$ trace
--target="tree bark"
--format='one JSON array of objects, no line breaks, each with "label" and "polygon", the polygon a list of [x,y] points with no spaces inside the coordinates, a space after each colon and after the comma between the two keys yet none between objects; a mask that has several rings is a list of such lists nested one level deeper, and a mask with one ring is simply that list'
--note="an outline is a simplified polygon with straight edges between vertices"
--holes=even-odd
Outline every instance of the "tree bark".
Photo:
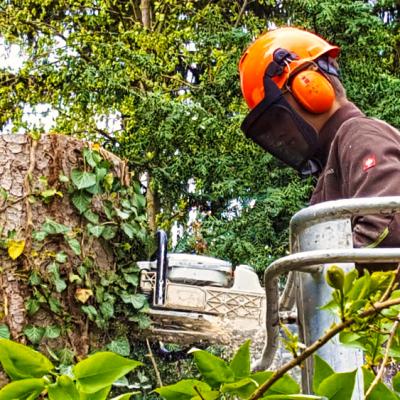
[{"label": "tree bark", "polygon": [[151,12],[150,5],[151,7],[150,0],[141,0],[141,4],[140,6],[142,17],[142,21],[143,25],[145,28],[150,30],[151,28]]},{"label": "tree bark", "polygon": [[[28,324],[42,327],[57,325],[63,327],[66,334],[58,339],[43,340],[42,345],[52,348],[69,347],[79,357],[86,355],[89,350],[89,340],[91,333],[91,326],[80,309],[82,305],[75,297],[77,287],[68,281],[69,275],[77,269],[85,256],[91,258],[99,270],[110,270],[114,264],[113,255],[101,241],[93,237],[87,238],[82,233],[82,242],[87,241],[81,256],[76,256],[61,235],[53,235],[40,242],[32,242],[32,230],[39,230],[47,218],[70,227],[72,231],[84,231],[82,218],[72,204],[67,191],[59,179],[60,174],[69,177],[73,168],[82,168],[82,150],[87,144],[71,137],[59,135],[43,135],[40,140],[36,141],[25,135],[0,135],[0,203],[0,238],[7,243],[7,237],[14,236],[14,240],[25,240],[25,251],[13,261],[6,250],[0,250],[0,322],[8,325],[12,339],[24,342],[23,330]],[[61,292],[50,293],[62,306],[62,315],[53,312],[46,303],[33,316],[27,315],[26,302],[37,288],[28,283],[33,270],[42,277],[48,276],[47,267],[59,251],[64,251],[68,257],[68,261],[60,265],[60,273],[67,283],[67,289]],[[102,157],[108,159],[113,164],[113,174],[119,177],[125,185],[129,182],[126,164],[110,153],[101,150]],[[39,195],[43,190],[44,177],[47,181],[47,187],[62,192],[63,197],[57,195],[46,204]]]}]

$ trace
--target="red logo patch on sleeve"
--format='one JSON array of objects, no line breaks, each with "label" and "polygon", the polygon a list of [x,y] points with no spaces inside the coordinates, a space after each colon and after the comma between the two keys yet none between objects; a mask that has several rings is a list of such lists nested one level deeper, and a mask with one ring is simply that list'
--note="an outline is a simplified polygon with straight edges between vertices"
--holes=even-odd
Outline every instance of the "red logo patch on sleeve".
[{"label": "red logo patch on sleeve", "polygon": [[363,170],[364,172],[373,167],[376,166],[376,156],[373,154],[368,156],[363,160]]}]

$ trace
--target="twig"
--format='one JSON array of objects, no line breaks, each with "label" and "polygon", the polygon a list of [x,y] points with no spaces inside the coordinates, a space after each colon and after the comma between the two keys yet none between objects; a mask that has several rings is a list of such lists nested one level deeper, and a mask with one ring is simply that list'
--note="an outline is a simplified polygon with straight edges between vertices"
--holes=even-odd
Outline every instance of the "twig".
[{"label": "twig", "polygon": [[193,386],[194,389],[200,398],[201,400],[205,400],[204,398],[197,387],[195,386]]},{"label": "twig", "polygon": [[396,270],[394,275],[392,276],[391,281],[388,287],[383,295],[380,300],[382,302],[387,300],[390,296],[392,292],[395,288],[395,285],[397,285],[399,281],[400,275],[400,263],[399,263]]},{"label": "twig", "polygon": [[237,19],[235,23],[234,28],[238,28],[237,27],[244,13],[248,3],[248,0],[244,0],[243,4],[241,8]]},{"label": "twig", "polygon": [[153,353],[151,349],[150,344],[148,339],[146,339],[146,342],[149,353],[148,356],[150,359],[152,363],[156,376],[157,382],[159,387],[162,387],[163,385],[161,378],[161,376],[155,360],[154,357]]},{"label": "twig", "polygon": [[[267,390],[287,372],[296,366],[299,365],[306,359],[319,349],[333,337],[340,332],[357,321],[353,317],[334,326],[326,332],[326,334],[313,343],[307,348],[296,358],[290,361],[284,365],[273,374],[270,379],[260,386],[252,395],[248,400],[253,400],[260,399]],[[386,308],[400,304],[400,298],[398,298],[385,301],[386,302],[377,302],[370,308],[364,311],[357,316],[357,320],[373,315]]]},{"label": "twig", "polygon": [[30,238],[33,227],[32,212],[31,205],[29,201],[29,197],[31,194],[31,181],[35,167],[36,163],[36,151],[38,144],[38,140],[29,139],[31,140],[30,152],[29,157],[29,166],[26,174],[24,180],[25,201],[26,211],[26,222],[25,226],[26,244],[26,249],[30,252],[30,246],[31,242]]},{"label": "twig", "polygon": [[[396,321],[393,326],[390,332],[390,333],[386,346],[384,358],[379,369],[378,373],[369,387],[366,393],[365,394],[364,399],[366,400],[371,393],[378,384],[383,375],[389,356],[389,352],[392,344],[393,339],[399,324],[399,321]],[[400,316],[399,312],[398,317]]]},{"label": "twig", "polygon": [[18,198],[10,201],[8,200],[6,200],[4,205],[0,208],[0,213],[4,212],[8,207],[26,199],[27,196],[25,195],[23,196]]}]

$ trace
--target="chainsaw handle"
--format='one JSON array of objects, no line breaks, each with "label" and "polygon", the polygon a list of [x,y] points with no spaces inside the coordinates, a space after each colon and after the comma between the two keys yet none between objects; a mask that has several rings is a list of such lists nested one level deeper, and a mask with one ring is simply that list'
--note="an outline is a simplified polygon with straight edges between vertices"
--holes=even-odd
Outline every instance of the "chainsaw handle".
[{"label": "chainsaw handle", "polygon": [[168,238],[166,232],[162,230],[157,230],[157,241],[158,247],[156,255],[157,276],[156,283],[154,302],[154,306],[162,306],[165,304],[166,288],[168,265],[167,252]]}]

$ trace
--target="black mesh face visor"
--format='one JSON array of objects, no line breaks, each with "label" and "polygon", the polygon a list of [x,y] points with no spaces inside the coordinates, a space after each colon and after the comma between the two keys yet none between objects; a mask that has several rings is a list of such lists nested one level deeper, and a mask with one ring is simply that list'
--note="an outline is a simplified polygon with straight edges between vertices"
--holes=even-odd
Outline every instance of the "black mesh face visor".
[{"label": "black mesh face visor", "polygon": [[248,115],[243,122],[241,128],[247,137],[251,139],[267,151],[286,164],[301,172],[306,167],[307,163],[316,153],[318,149],[318,137],[316,132],[313,127],[297,114],[283,96],[282,92],[267,75],[264,80],[265,93],[268,93],[268,97],[263,99]]}]

